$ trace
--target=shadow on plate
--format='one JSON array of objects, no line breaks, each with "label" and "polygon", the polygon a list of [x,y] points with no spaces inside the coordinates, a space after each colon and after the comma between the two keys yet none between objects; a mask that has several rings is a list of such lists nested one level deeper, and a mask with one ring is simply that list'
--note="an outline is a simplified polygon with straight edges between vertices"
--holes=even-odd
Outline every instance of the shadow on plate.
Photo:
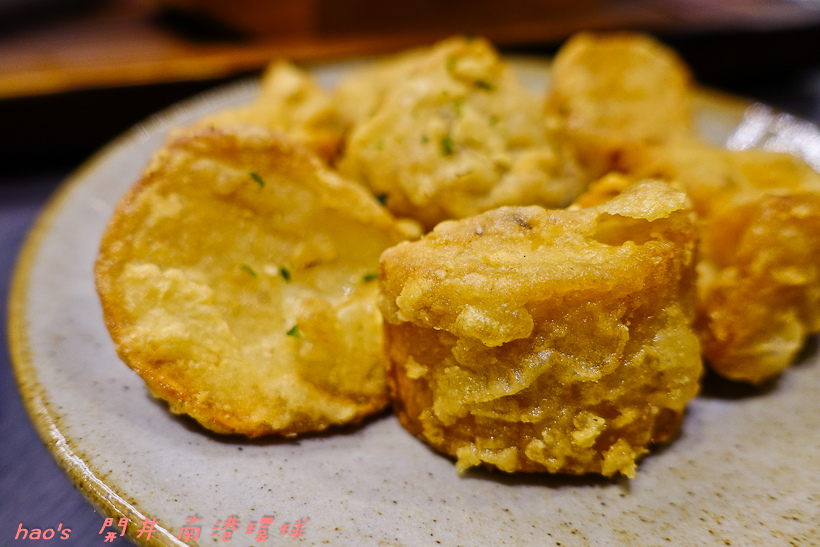
[{"label": "shadow on plate", "polygon": [[[465,471],[461,474],[461,478],[469,480],[486,480],[509,486],[537,486],[555,489],[566,487],[617,487],[627,493],[630,491],[630,482],[628,478],[621,476],[609,478],[593,474],[580,475],[560,474],[553,474],[545,472],[513,473],[508,473],[494,469],[476,467]],[[455,473],[455,467],[453,463],[453,472]]]},{"label": "shadow on plate", "polygon": [[774,392],[777,388],[781,378],[792,370],[816,364],[820,355],[817,335],[809,338],[804,346],[797,355],[793,364],[776,377],[769,380],[758,386],[726,379],[718,375],[707,366],[705,375],[702,380],[702,387],[700,397],[708,399],[736,400],[760,397],[764,397]]},{"label": "shadow on plate", "polygon": [[301,441],[334,437],[340,435],[349,435],[354,434],[374,423],[390,416],[392,412],[389,407],[379,412],[366,417],[358,423],[328,427],[325,431],[303,433],[289,437],[274,434],[255,438],[249,438],[240,434],[222,434],[214,432],[206,428],[190,416],[183,414],[175,414],[171,412],[166,401],[154,397],[146,391],[146,398],[150,400],[152,404],[159,406],[168,416],[172,420],[189,431],[205,437],[212,441],[227,445],[252,446],[298,445]]}]

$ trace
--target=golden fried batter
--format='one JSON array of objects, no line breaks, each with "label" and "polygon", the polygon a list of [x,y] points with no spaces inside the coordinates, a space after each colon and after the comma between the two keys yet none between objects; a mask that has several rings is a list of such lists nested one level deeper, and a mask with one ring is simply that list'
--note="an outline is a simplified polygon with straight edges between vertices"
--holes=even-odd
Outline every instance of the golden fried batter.
[{"label": "golden fried batter", "polygon": [[198,125],[206,127],[259,126],[284,134],[290,139],[312,150],[327,162],[332,161],[339,150],[343,135],[343,122],[328,93],[321,89],[306,72],[284,61],[277,61],[270,65],[263,76],[259,97],[249,105],[233,109],[225,109],[202,120]]},{"label": "golden fried batter", "polygon": [[378,308],[375,278],[380,252],[404,238],[397,225],[368,192],[325,168],[319,160],[303,149],[260,129],[231,132],[201,129],[177,138],[155,155],[142,178],[119,203],[103,238],[95,272],[107,325],[122,359],[140,374],[154,395],[168,401],[172,412],[189,414],[210,430],[254,436],[322,430],[331,425],[355,422],[387,404],[382,348],[382,320]]},{"label": "golden fried batter", "polygon": [[[547,206],[566,206],[582,191],[587,180],[566,150],[549,136],[540,99],[523,88],[489,44],[481,39],[458,38],[445,41],[426,51],[402,58],[391,72],[385,68],[371,74],[368,80],[376,82],[376,92],[362,92],[362,102],[373,114],[363,117],[361,112],[349,114],[355,119],[339,167],[341,172],[368,185],[395,215],[417,219],[427,230],[442,220],[469,216],[501,205],[536,204]],[[385,76],[401,74],[387,86]],[[348,89],[345,101],[350,104],[352,91]]]},{"label": "golden fried batter", "polygon": [[791,155],[755,150],[731,151],[686,141],[645,152],[631,160],[630,170],[641,176],[653,176],[679,181],[691,197],[702,219],[698,290],[698,331],[702,342],[704,355],[713,369],[728,378],[758,384],[776,375],[792,363],[808,336],[820,332],[820,231],[820,175]]},{"label": "golden fried batter", "polygon": [[554,60],[551,76],[552,85],[547,100],[547,111],[563,136],[572,142],[587,165],[601,176],[615,166],[618,156],[625,150],[666,141],[678,135],[689,133],[691,122],[691,77],[687,68],[674,52],[647,36],[627,34],[595,35],[584,33],[572,37],[560,50]]},{"label": "golden fried batter", "polygon": [[386,349],[389,361],[388,380],[398,416],[408,430],[441,451],[457,457],[458,470],[483,463],[510,472],[519,470],[634,476],[636,461],[651,443],[668,439],[677,429],[686,405],[697,393],[702,367],[697,339],[693,331],[696,228],[688,197],[661,182],[648,181],[629,186],[621,195],[597,207],[551,212],[538,207],[505,207],[462,220],[445,222],[418,242],[400,244],[382,253],[380,266]]}]

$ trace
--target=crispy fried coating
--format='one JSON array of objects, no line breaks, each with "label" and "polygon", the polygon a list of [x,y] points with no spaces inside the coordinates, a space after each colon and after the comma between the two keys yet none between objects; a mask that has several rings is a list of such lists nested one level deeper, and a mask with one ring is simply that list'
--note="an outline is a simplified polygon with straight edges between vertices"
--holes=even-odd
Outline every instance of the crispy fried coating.
[{"label": "crispy fried coating", "polygon": [[693,332],[696,229],[689,199],[663,182],[647,181],[630,186],[615,198],[595,208],[547,211],[539,207],[504,207],[462,220],[443,222],[419,241],[399,244],[382,253],[380,270],[389,382],[396,412],[405,428],[437,449],[456,457],[458,470],[482,464],[508,471],[538,471],[635,476],[636,461],[651,443],[667,440],[677,429],[687,403],[697,394],[702,367],[697,338]]},{"label": "crispy fried coating", "polygon": [[803,162],[790,155],[756,150],[731,151],[685,140],[669,146],[642,152],[639,158],[630,158],[629,169],[638,176],[655,176],[678,181],[691,197],[702,220],[698,291],[698,331],[702,341],[704,355],[713,369],[727,378],[759,384],[775,376],[792,363],[809,335],[820,332],[820,223],[820,175]]},{"label": "crispy fried coating", "polygon": [[[455,38],[440,43],[426,51],[401,58],[393,69],[383,67],[370,75],[368,81],[376,82],[375,90],[362,93],[361,104],[373,113],[363,118],[361,111],[349,115],[360,120],[353,124],[339,166],[341,172],[366,184],[396,216],[417,219],[427,230],[444,219],[465,217],[502,205],[537,204],[551,207],[566,206],[583,190],[588,179],[565,148],[549,135],[540,100],[520,84],[489,43],[480,39]],[[345,100],[349,103],[352,91],[348,89]]]},{"label": "crispy fried coating", "polygon": [[105,320],[121,358],[143,378],[154,395],[167,401],[172,412],[188,414],[213,431],[254,436],[324,430],[330,425],[352,423],[388,404],[382,349],[382,321],[377,304],[377,285],[374,281],[380,252],[404,238],[396,223],[367,191],[327,169],[317,157],[267,131],[246,128],[238,132],[198,129],[174,139],[155,155],[140,180],[120,202],[103,237],[95,272]]},{"label": "crispy fried coating", "polygon": [[318,86],[308,73],[284,61],[275,61],[269,66],[262,78],[260,93],[257,99],[245,106],[220,111],[200,121],[198,125],[204,127],[259,126],[279,133],[315,152],[328,163],[334,159],[342,142],[344,126],[341,115],[335,107],[330,95]]},{"label": "crispy fried coating", "polygon": [[553,123],[557,124],[560,134],[571,141],[585,163],[599,176],[613,169],[620,154],[625,150],[664,142],[681,134],[689,134],[691,124],[691,77],[688,69],[673,51],[647,36],[630,34],[597,35],[582,33],[571,38],[556,55],[551,74],[551,87],[547,99],[547,111]]}]

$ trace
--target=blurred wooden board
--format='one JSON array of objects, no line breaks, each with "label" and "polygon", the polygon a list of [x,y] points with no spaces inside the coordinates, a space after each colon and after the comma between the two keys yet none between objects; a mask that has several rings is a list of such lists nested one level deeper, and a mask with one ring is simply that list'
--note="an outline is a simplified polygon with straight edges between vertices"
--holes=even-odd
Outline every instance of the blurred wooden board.
[{"label": "blurred wooden board", "polygon": [[[479,20],[469,20],[469,26],[462,24],[451,15],[436,20],[436,24],[408,24],[401,28],[372,28],[379,20],[369,17],[369,27],[363,24],[348,30],[317,25],[303,13],[294,14],[292,31],[268,35],[251,33],[231,39],[193,39],[161,22],[162,7],[153,0],[109,0],[95,3],[93,7],[40,23],[31,23],[9,32],[9,24],[0,35],[0,99],[61,93],[75,90],[222,78],[234,74],[260,69],[273,58],[283,57],[298,61],[317,61],[388,52],[432,41],[456,32],[469,32],[485,35],[499,45],[552,44],[581,29],[639,28],[652,30],[689,29],[720,25],[753,27],[757,24],[804,26],[820,20],[820,12],[785,0],[731,0],[726,2],[638,0],[596,0],[579,4],[584,8],[556,9],[541,16],[492,18],[490,10]],[[350,5],[361,11],[367,8],[368,2],[360,0]],[[347,13],[349,22],[356,19],[355,13]],[[322,3],[315,1],[306,5],[321,7]]]}]

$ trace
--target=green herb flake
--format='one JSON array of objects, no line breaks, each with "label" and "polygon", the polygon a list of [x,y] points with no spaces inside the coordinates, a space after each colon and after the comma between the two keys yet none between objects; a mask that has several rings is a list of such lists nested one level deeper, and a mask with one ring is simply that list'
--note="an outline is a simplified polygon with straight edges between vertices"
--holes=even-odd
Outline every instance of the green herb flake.
[{"label": "green herb flake", "polygon": [[388,197],[388,193],[382,193],[375,196],[377,200],[381,205],[385,205],[387,201]]},{"label": "green herb flake", "polygon": [[285,281],[288,282],[291,280],[291,275],[290,271],[286,268],[285,267],[281,267],[279,271],[280,274]]},{"label": "green herb flake", "polygon": [[429,141],[429,137],[426,135],[422,135],[421,138],[421,143],[423,144],[427,144]]},{"label": "green herb flake", "polygon": [[449,156],[453,154],[454,150],[454,142],[450,136],[444,136],[441,141],[442,152],[445,156]]},{"label": "green herb flake", "polygon": [[378,279],[378,273],[376,272],[367,272],[369,273],[365,273],[362,277],[362,282],[367,283],[375,280]]},{"label": "green herb flake", "polygon": [[249,174],[252,179],[258,184],[259,184],[260,188],[264,188],[265,186],[265,182],[263,178],[256,172],[252,170]]},{"label": "green herb flake", "polygon": [[239,267],[254,278],[257,278],[258,276],[257,272],[250,266],[246,264],[243,264]]},{"label": "green herb flake", "polygon": [[491,127],[497,125],[500,120],[498,116],[496,115],[491,115],[489,119],[489,124]]},{"label": "green herb flake", "polygon": [[494,84],[488,81],[484,80],[479,80],[475,81],[475,86],[480,89],[489,92],[494,90],[495,88]]},{"label": "green herb flake", "polygon": [[446,61],[446,67],[447,71],[451,73],[455,70],[458,59],[455,57],[450,56]]},{"label": "green herb flake", "polygon": [[463,114],[464,98],[460,98],[455,100],[454,105],[455,112],[457,117],[461,118]]},{"label": "green herb flake", "polygon": [[295,338],[301,338],[301,334],[299,329],[298,324],[294,324],[286,333],[286,335]]}]

